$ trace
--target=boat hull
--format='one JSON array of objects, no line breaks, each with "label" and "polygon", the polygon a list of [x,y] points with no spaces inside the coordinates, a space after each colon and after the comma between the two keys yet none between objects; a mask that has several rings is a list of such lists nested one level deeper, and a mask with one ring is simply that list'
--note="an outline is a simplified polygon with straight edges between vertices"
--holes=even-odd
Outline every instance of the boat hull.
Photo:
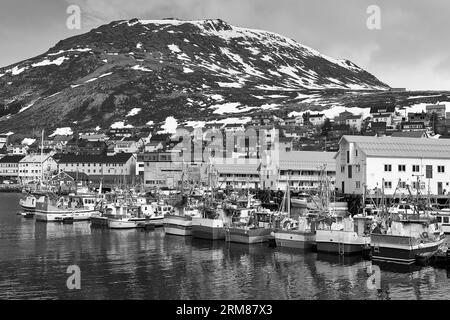
[{"label": "boat hull", "polygon": [[224,228],[223,221],[219,219],[192,218],[192,236],[196,238],[202,239],[215,240],[225,240],[225,232]]},{"label": "boat hull", "polygon": [[442,239],[427,243],[420,244],[415,242],[412,238],[405,236],[396,236],[380,234],[372,234],[371,253],[373,261],[377,261],[398,264],[405,264],[407,265],[414,264],[418,255],[429,254],[436,252],[446,239]]},{"label": "boat hull", "polygon": [[69,211],[52,211],[36,210],[35,215],[36,221],[49,222],[56,222],[61,221],[64,219],[73,218],[74,221],[85,221],[89,220],[94,215],[99,214],[99,212],[95,210],[91,210]]},{"label": "boat hull", "polygon": [[192,218],[187,216],[166,215],[163,222],[164,226],[164,230],[166,234],[176,235],[183,236],[191,236],[192,234]]},{"label": "boat hull", "polygon": [[108,221],[107,217],[97,216],[92,216],[90,220],[92,226],[103,227],[107,227],[108,225]]},{"label": "boat hull", "polygon": [[311,250],[315,246],[316,242],[316,238],[315,234],[310,232],[290,231],[283,230],[275,232],[275,241],[277,247],[282,247],[296,249],[307,250]]},{"label": "boat hull", "polygon": [[108,219],[108,228],[113,229],[130,229],[137,228],[137,223],[136,221],[112,219]]},{"label": "boat hull", "polygon": [[317,251],[320,252],[336,254],[352,255],[353,254],[360,254],[366,249],[370,249],[370,236],[361,236],[356,233],[351,231],[331,230],[316,230],[316,243]]},{"label": "boat hull", "polygon": [[35,213],[35,209],[37,208],[29,206],[22,204],[20,204],[21,209],[25,212],[27,213],[31,213],[33,214]]},{"label": "boat hull", "polygon": [[226,229],[225,236],[225,240],[228,242],[233,242],[237,243],[250,244],[267,242],[271,235],[271,230],[264,228],[247,229],[245,228],[231,227]]}]

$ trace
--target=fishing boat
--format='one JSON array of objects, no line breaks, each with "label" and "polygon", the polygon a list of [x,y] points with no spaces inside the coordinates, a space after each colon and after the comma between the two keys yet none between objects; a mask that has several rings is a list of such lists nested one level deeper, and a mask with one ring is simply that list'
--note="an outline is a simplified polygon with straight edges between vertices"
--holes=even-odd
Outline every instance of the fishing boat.
[{"label": "fishing boat", "polygon": [[274,234],[275,240],[277,247],[291,248],[308,250],[313,248],[316,243],[316,235],[315,229],[317,216],[315,214],[311,214],[307,216],[299,216],[297,221],[293,219],[289,218],[284,219],[281,223],[281,228],[275,231]]},{"label": "fishing boat", "polygon": [[443,209],[431,211],[431,214],[435,217],[437,222],[441,224],[442,229],[445,234],[450,234],[450,209],[446,208],[444,209]]},{"label": "fishing boat", "polygon": [[316,244],[318,252],[331,253],[343,255],[360,254],[365,250],[369,250],[371,241],[370,232],[373,217],[360,215],[359,216],[349,217],[344,217],[340,216],[334,217],[329,217],[325,220],[319,222],[316,232]]},{"label": "fishing boat", "polygon": [[91,205],[89,200],[89,205],[87,205],[82,196],[72,195],[74,196],[56,198],[49,195],[44,196],[42,201],[36,201],[36,206],[35,213],[36,221],[53,222],[63,221],[71,218],[75,221],[89,220],[92,215],[98,215],[99,213],[98,209],[96,209],[94,204]]},{"label": "fishing boat", "polygon": [[306,209],[311,202],[310,199],[310,195],[306,193],[302,192],[296,196],[291,198],[290,202],[291,202],[292,207],[303,209]]},{"label": "fishing boat", "polygon": [[225,214],[222,204],[217,203],[215,200],[215,190],[213,182],[217,181],[217,176],[214,180],[212,176],[213,171],[211,163],[208,172],[208,190],[205,190],[205,195],[203,205],[200,209],[201,213],[201,217],[192,217],[192,236],[196,238],[214,240],[224,240],[225,238],[224,224]]},{"label": "fishing boat", "polygon": [[371,252],[373,261],[380,261],[401,264],[413,264],[419,256],[435,254],[446,240],[445,235],[440,225],[437,220],[423,219],[405,219],[401,220],[388,222],[383,226],[379,226],[372,231],[371,236]]},{"label": "fishing boat", "polygon": [[[231,218],[232,220],[230,225],[225,226],[225,240],[228,242],[233,242],[247,244],[260,243],[268,241],[271,237],[272,229],[265,226],[261,226],[258,219],[262,215],[258,215],[256,209],[248,208],[242,208],[236,210]],[[266,219],[264,219],[263,222],[264,223]]]},{"label": "fishing boat", "polygon": [[22,210],[25,212],[34,214],[34,212],[36,208],[36,202],[37,198],[33,195],[29,195],[24,199],[20,199],[19,203]]},{"label": "fishing boat", "polygon": [[108,228],[113,229],[128,229],[137,228],[139,223],[137,219],[132,218],[136,218],[139,208],[136,206],[130,206],[126,204],[120,204],[114,203],[116,204],[109,204],[106,206],[105,215],[107,218]]},{"label": "fishing boat", "polygon": [[163,219],[165,233],[168,234],[184,236],[192,236],[192,218],[201,218],[199,210],[195,208],[191,207],[182,207],[182,208],[172,213],[168,213],[164,215],[164,221]]},{"label": "fishing boat", "polygon": [[196,238],[214,240],[224,240],[225,238],[224,222],[223,217],[224,213],[222,207],[216,208],[203,208],[203,213],[201,217],[192,217],[192,236]]}]

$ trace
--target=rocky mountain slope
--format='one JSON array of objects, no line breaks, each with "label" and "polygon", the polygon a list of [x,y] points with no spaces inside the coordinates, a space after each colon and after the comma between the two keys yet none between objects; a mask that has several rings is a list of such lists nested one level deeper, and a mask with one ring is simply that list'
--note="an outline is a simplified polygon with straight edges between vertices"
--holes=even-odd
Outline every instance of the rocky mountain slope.
[{"label": "rocky mountain slope", "polygon": [[[99,127],[105,129],[118,122],[136,126],[162,122],[171,115],[180,121],[219,120],[224,118],[250,116],[256,112],[269,112],[285,109],[299,111],[307,106],[319,109],[342,103],[344,96],[351,103],[358,103],[358,97],[365,99],[373,94],[384,95],[389,87],[372,75],[349,61],[333,59],[283,36],[269,32],[236,27],[219,20],[183,21],[170,19],[149,21],[133,19],[129,21],[116,21],[92,30],[85,34],[62,40],[42,55],[0,69],[0,131],[28,132],[33,129],[67,127],[82,129]],[[382,98],[384,104],[392,102],[392,98]]]}]

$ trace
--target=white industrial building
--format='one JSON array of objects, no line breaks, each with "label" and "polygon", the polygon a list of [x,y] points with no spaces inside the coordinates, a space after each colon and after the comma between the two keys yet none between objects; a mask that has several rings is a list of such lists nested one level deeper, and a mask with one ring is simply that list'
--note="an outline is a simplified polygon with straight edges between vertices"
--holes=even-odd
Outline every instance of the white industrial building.
[{"label": "white industrial building", "polygon": [[450,139],[416,138],[392,137],[342,136],[339,145],[339,152],[335,155],[336,165],[336,186],[338,190],[346,194],[363,194],[364,190],[372,191],[376,189],[380,190],[384,189],[384,195],[416,194],[419,189],[419,194],[442,195],[447,194],[450,190]]},{"label": "white industrial building", "polygon": [[274,190],[286,190],[288,182],[291,189],[301,190],[304,189],[312,189],[317,188],[324,179],[328,179],[330,183],[334,183],[336,172],[336,164],[334,158],[335,152],[305,151],[289,151],[291,152],[280,151],[278,157],[273,166],[268,168],[264,166],[261,167],[261,184],[262,188],[268,188]]}]

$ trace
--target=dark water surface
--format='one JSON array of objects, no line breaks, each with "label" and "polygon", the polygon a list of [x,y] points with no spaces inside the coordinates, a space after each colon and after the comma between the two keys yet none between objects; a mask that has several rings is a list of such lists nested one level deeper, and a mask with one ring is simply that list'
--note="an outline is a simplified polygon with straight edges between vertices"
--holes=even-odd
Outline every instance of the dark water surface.
[{"label": "dark water surface", "polygon": [[[15,215],[19,210],[18,201],[21,194],[0,194],[0,299],[232,299],[450,299],[449,273],[444,269],[430,267],[387,270],[381,269],[380,290],[369,288],[367,282],[369,275],[367,269],[372,263],[361,258],[342,258],[314,253],[302,254],[271,248],[266,244],[250,246],[198,240],[190,238],[165,235],[162,229],[146,232],[138,230],[108,230],[91,228],[89,222],[78,222],[68,225],[37,222]],[[65,284],[69,276],[66,272],[69,265],[78,265],[81,270],[81,290],[69,290]]]}]

